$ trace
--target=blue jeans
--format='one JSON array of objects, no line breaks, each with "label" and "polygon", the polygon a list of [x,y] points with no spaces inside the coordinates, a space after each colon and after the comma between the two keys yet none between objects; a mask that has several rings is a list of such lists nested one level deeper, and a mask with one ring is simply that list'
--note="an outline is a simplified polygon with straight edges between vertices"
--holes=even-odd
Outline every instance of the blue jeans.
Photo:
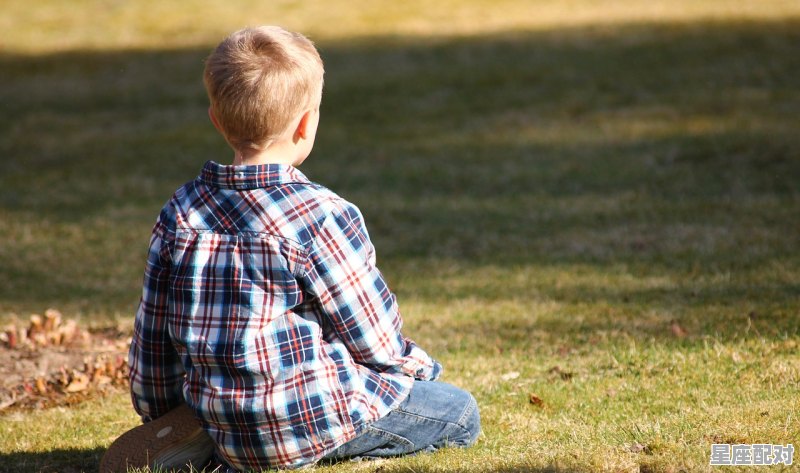
[{"label": "blue jeans", "polygon": [[445,383],[430,381],[415,381],[410,395],[395,409],[386,416],[371,424],[357,437],[339,447],[325,456],[325,460],[359,457],[383,457],[403,455],[423,451],[433,451],[444,446],[467,447],[475,443],[480,432],[480,417],[476,401],[470,393]]}]

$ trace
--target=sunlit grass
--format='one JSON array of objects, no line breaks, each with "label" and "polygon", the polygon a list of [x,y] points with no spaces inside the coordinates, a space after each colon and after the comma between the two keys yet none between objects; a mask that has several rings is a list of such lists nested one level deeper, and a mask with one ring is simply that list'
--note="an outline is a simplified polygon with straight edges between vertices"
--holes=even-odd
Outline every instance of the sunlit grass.
[{"label": "sunlit grass", "polygon": [[462,36],[577,27],[597,28],[611,35],[617,25],[635,22],[655,23],[732,21],[741,20],[788,20],[800,16],[800,5],[791,1],[754,2],[738,0],[669,0],[646,1],[606,0],[527,1],[511,0],[446,0],[435,2],[416,0],[401,2],[354,0],[312,1],[308,2],[241,0],[226,2],[195,0],[154,2],[150,1],[130,2],[114,0],[76,0],[68,2],[37,2],[36,7],[22,0],[6,0],[3,5],[4,15],[0,16],[0,27],[5,33],[2,45],[7,52],[42,53],[67,50],[150,49],[209,45],[215,43],[232,30],[251,24],[278,24],[301,31],[321,40],[348,39],[378,35],[421,37]]},{"label": "sunlit grass", "polygon": [[[163,202],[208,159],[225,162],[230,154],[205,117],[206,101],[200,78],[203,58],[221,37],[244,24],[276,23],[306,32],[316,40],[326,64],[326,86],[317,146],[302,171],[361,206],[378,252],[378,263],[398,295],[407,333],[446,365],[445,379],[475,392],[483,413],[485,434],[476,448],[373,464],[341,464],[325,471],[707,471],[710,443],[796,443],[800,437],[800,356],[800,187],[800,93],[796,79],[800,74],[800,6],[797,2],[643,1],[503,2],[68,2],[4,2],[0,56],[0,154],[0,323],[54,306],[88,324],[130,326],[139,291],[149,230]],[[124,394],[80,406],[0,417],[0,464],[17,471],[93,470],[112,438],[138,421]],[[541,407],[530,403],[531,393],[544,401]]]}]

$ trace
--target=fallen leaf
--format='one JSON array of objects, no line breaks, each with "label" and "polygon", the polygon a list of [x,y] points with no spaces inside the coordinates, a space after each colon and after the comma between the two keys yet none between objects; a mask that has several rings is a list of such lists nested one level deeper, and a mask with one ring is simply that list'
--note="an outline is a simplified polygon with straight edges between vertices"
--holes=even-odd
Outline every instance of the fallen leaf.
[{"label": "fallen leaf", "polygon": [[73,379],[70,383],[66,388],[66,392],[74,393],[82,391],[88,388],[89,384],[89,378],[85,374],[75,372]]},{"label": "fallen leaf", "polygon": [[27,329],[23,327],[19,327],[17,331],[16,338],[17,343],[15,345],[19,344],[24,345],[28,342],[28,331]]},{"label": "fallen leaf", "polygon": [[675,320],[674,319],[671,323],[671,330],[674,336],[678,338],[685,338],[688,334],[688,332]]},{"label": "fallen leaf", "polygon": [[29,333],[29,337],[34,344],[35,345],[41,347],[47,345],[47,337],[45,333],[36,331],[38,332],[30,334]]},{"label": "fallen leaf", "polygon": [[57,332],[49,331],[51,332],[47,332],[47,343],[50,345],[60,345],[61,335]]},{"label": "fallen leaf", "polygon": [[58,378],[57,378],[59,383],[63,386],[67,386],[69,383],[69,377],[65,366],[62,365],[59,370]]},{"label": "fallen leaf", "polygon": [[30,326],[29,333],[33,333],[38,332],[43,330],[43,321],[41,316],[36,314],[30,315]]},{"label": "fallen leaf", "polygon": [[17,330],[13,325],[6,329],[7,344],[10,349],[15,349],[17,346]]},{"label": "fallen leaf", "polygon": [[112,378],[108,376],[104,375],[98,375],[94,380],[95,383],[99,386],[100,386],[111,383],[112,382]]},{"label": "fallen leaf", "polygon": [[44,378],[40,377],[37,377],[35,383],[37,390],[38,391],[40,395],[45,395],[47,392],[47,387]]},{"label": "fallen leaf", "polygon": [[538,407],[544,407],[544,402],[541,398],[536,395],[532,393],[529,396],[529,402],[534,405]]},{"label": "fallen leaf", "polygon": [[45,330],[51,331],[57,329],[61,322],[62,314],[58,310],[50,308],[45,311]]}]

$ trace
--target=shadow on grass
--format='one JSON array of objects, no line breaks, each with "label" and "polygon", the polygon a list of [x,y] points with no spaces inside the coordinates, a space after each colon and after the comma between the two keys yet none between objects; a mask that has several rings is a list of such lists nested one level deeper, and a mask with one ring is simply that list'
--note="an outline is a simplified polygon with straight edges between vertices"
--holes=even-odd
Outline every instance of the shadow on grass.
[{"label": "shadow on grass", "polygon": [[[0,473],[71,473],[96,472],[105,449],[98,448],[90,450],[55,450],[47,452],[30,452],[0,453]],[[567,473],[574,470],[551,467],[539,468],[524,466],[508,466],[482,470],[488,473]],[[393,465],[391,460],[374,462],[374,468],[370,461],[360,462],[358,471],[365,471],[386,473],[411,471],[408,466]],[[419,473],[442,471],[440,467],[424,467],[414,466],[413,471]],[[200,473],[200,470],[192,470]]]},{"label": "shadow on grass", "polygon": [[[624,309],[627,298],[642,306],[679,301],[685,305],[780,302],[789,307],[799,288],[791,281],[798,264],[796,249],[800,208],[795,178],[800,174],[800,92],[798,88],[800,20],[672,23],[507,33],[473,38],[378,37],[319,44],[328,71],[319,137],[304,172],[362,207],[381,260],[401,272],[416,260],[433,269],[452,262],[466,269],[502,264],[511,268],[587,266],[598,270],[624,264],[635,274],[683,275],[751,272],[729,287],[713,287],[694,300],[687,290],[626,292],[625,288],[544,289],[543,297],[580,303],[600,300]],[[0,266],[0,298],[8,307],[63,306],[76,297],[97,313],[131,313],[138,292],[148,231],[162,203],[208,159],[227,161],[229,153],[206,119],[206,99],[201,80],[202,64],[210,48],[146,51],[72,52],[31,57],[0,53],[0,97],[6,113],[0,116],[0,151],[6,159],[0,181],[2,257],[10,262]],[[141,249],[112,244],[141,234]],[[422,288],[410,296],[425,298]],[[760,287],[764,274],[773,279]],[[769,276],[782,270],[790,276]]]},{"label": "shadow on grass", "polygon": [[82,450],[77,449],[55,450],[45,452],[26,452],[0,453],[0,472],[15,473],[21,472],[30,473],[62,473],[97,472],[100,460],[105,452],[103,448]]},{"label": "shadow on grass", "polygon": [[[424,473],[439,472],[443,471],[443,467],[421,467],[417,466],[411,467],[398,465],[394,466],[390,462],[377,464],[374,467],[367,462],[363,462],[359,471],[367,471],[371,473],[407,473],[411,472],[418,473]],[[515,466],[496,467],[492,467],[486,466],[486,469],[480,470],[489,473],[570,473],[574,471],[581,471],[576,469],[567,469],[555,467],[545,467]]]}]

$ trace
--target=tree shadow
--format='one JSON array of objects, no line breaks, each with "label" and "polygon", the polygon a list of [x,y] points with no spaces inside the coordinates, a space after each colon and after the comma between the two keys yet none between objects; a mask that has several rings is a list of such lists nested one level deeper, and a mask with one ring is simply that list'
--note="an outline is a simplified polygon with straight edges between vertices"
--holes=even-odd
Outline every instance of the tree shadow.
[{"label": "tree shadow", "polygon": [[[800,69],[792,48],[799,38],[797,19],[779,21],[713,22],[620,25],[612,29],[587,27],[460,38],[371,37],[320,44],[328,70],[319,143],[304,170],[345,194],[368,198],[400,195],[408,199],[503,199],[521,194],[559,198],[612,194],[644,188],[663,198],[729,196],[732,177],[708,174],[726,164],[740,166],[749,191],[794,196],[797,190],[786,174],[797,174],[797,148],[784,129],[669,128],[641,134],[625,127],[714,114],[719,119],[738,111],[771,120],[794,116],[799,93],[790,73]],[[0,119],[6,163],[0,203],[7,211],[35,211],[50,219],[86,219],[120,205],[157,206],[207,158],[223,159],[228,153],[203,113],[207,103],[200,76],[207,49],[90,52],[74,51],[33,57],[1,53],[4,116]],[[599,124],[620,125],[602,134]],[[761,153],[750,155],[743,151],[756,147]],[[676,180],[684,170],[690,182]],[[127,187],[123,174],[137,183]],[[17,192],[24,183],[32,192]],[[107,178],[100,186],[93,178]]]},{"label": "tree shadow", "polygon": [[[420,265],[434,272],[450,264],[466,270],[487,266],[629,268],[633,274],[664,274],[745,272],[771,266],[792,274],[797,266],[797,177],[800,173],[800,140],[796,136],[800,95],[794,79],[800,72],[795,46],[800,38],[800,19],[774,21],[708,21],[571,28],[459,38],[372,37],[319,43],[328,70],[317,149],[302,170],[361,206],[388,276],[408,277]],[[0,118],[0,150],[6,158],[0,181],[0,211],[9,225],[1,228],[8,243],[4,257],[23,262],[0,266],[0,294],[10,305],[63,305],[71,293],[91,301],[97,312],[128,312],[139,291],[141,265],[129,270],[125,288],[105,286],[103,267],[127,266],[130,258],[104,241],[103,225],[142,235],[141,252],[158,209],[178,185],[195,175],[204,160],[227,160],[228,150],[206,119],[201,63],[210,48],[143,51],[77,51],[32,57],[0,52],[0,98],[6,111]],[[789,277],[778,277],[761,285],[749,275],[727,287],[708,288],[701,297],[691,296],[691,289],[623,291],[610,287],[545,288],[547,298],[577,302],[599,300],[622,308],[628,298],[645,304],[679,300],[686,304],[751,303],[763,305],[776,296],[787,308],[800,289]],[[58,240],[87,229],[96,233],[87,244],[98,257],[56,245]],[[63,225],[65,234],[32,242],[25,232],[53,222]],[[437,299],[413,286],[411,297]],[[41,243],[54,243],[55,251],[41,251]],[[784,321],[782,327],[796,334],[797,327]],[[92,285],[86,275],[99,272]]]},{"label": "tree shadow", "polygon": [[19,472],[40,473],[61,473],[96,472],[99,467],[100,460],[105,451],[102,447],[93,449],[61,449],[44,452],[22,452],[0,453],[0,472],[15,473]]},{"label": "tree shadow", "polygon": [[[391,460],[386,461],[365,461],[359,462],[359,470],[374,473],[399,473],[412,471],[416,473],[427,473],[438,472],[443,470],[441,466],[430,467],[414,465],[412,468],[406,465],[392,464]],[[569,473],[583,470],[577,469],[569,469],[555,466],[541,467],[536,467],[525,465],[511,465],[496,467],[485,465],[483,471],[490,473]]]},{"label": "tree shadow", "polygon": [[[24,452],[0,453],[0,473],[71,473],[96,472],[105,449],[101,448],[83,450],[79,449],[64,449],[45,452]],[[483,470],[489,473],[568,473],[574,470],[557,467],[533,467],[521,465],[510,465],[512,466],[494,467]],[[365,470],[383,473],[402,472],[408,472],[410,467],[394,463],[390,459],[386,461],[371,462],[367,461],[361,462],[359,471]],[[420,473],[442,471],[441,467],[414,466],[413,471]],[[333,463],[319,464],[323,467],[333,465]]]}]

